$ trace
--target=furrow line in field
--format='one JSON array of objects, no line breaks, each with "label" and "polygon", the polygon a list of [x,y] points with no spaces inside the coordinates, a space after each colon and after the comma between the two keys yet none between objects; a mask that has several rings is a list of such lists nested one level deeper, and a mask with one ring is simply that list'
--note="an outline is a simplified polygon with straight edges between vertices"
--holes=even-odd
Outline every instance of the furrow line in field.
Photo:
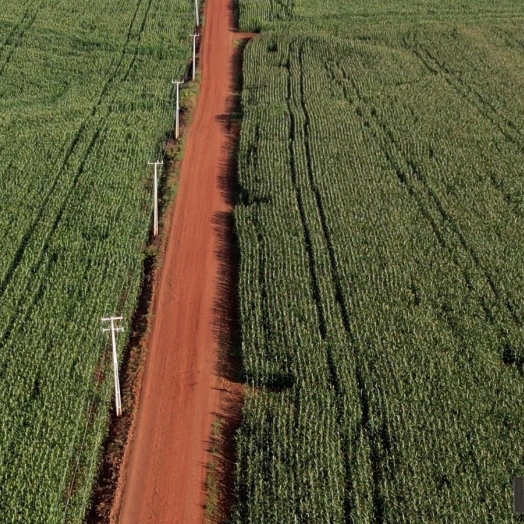
[{"label": "furrow line in field", "polygon": [[[3,42],[1,42],[0,47],[0,56],[5,47],[9,45],[15,34],[23,25],[28,16],[31,12],[33,0],[25,0],[22,5],[22,9],[25,7],[25,11],[23,12],[21,17],[16,24],[14,23],[10,31],[7,35]],[[29,4],[29,7],[26,7]]]},{"label": "furrow line in field", "polygon": [[289,130],[288,151],[290,163],[290,172],[300,217],[301,224],[303,232],[304,242],[308,260],[312,297],[316,307],[318,324],[318,328],[322,339],[326,338],[327,331],[325,315],[321,300],[320,288],[317,275],[312,241],[304,207],[302,193],[297,177],[294,144],[296,137],[296,122],[292,107],[292,96],[291,51],[289,51],[286,67],[288,73],[286,103],[289,116]]},{"label": "furrow line in field", "polygon": [[500,299],[501,293],[491,274],[485,268],[482,264],[479,257],[473,248],[468,244],[464,235],[457,222],[446,209],[442,201],[431,187],[424,175],[415,163],[406,157],[404,159],[410,173],[419,182],[423,189],[424,194],[428,196],[429,200],[433,202],[434,206],[441,218],[442,222],[448,224],[450,228],[454,233],[458,241],[462,248],[472,260],[488,284],[495,298]]},{"label": "furrow line in field", "polygon": [[[53,226],[46,238],[45,245],[49,242],[60,221],[67,202],[71,197],[72,193],[77,185],[87,159],[91,153],[102,129],[99,125],[89,126],[89,120],[95,116],[102,105],[110,85],[116,78],[126,55],[125,48],[131,40],[133,27],[143,0],[139,0],[128,30],[128,36],[121,53],[119,62],[116,66],[113,74],[104,86],[98,99],[92,108],[90,113],[79,126],[63,158],[61,167],[56,169],[57,175],[42,202],[39,212],[23,236],[13,259],[0,285],[0,297],[4,294],[16,271],[21,262],[27,248],[37,229],[37,225],[41,223],[45,213],[49,211],[49,205],[51,198],[56,197],[56,190],[63,175],[67,170],[70,163],[86,130],[93,129],[93,134],[86,151],[80,161],[78,170],[53,222]],[[149,0],[145,14],[141,22],[139,36],[140,40],[153,0]],[[111,111],[111,107],[117,95],[116,89],[107,105],[104,122]],[[44,251],[40,251],[40,259]],[[135,59],[137,55],[136,49],[134,55]],[[131,70],[129,66],[126,75]],[[37,267],[39,262],[32,266]]]},{"label": "furrow line in field", "polygon": [[[454,261],[462,270],[466,283],[469,279],[466,269],[453,254],[453,247],[459,246],[472,262],[477,271],[486,283],[490,290],[493,298],[504,307],[515,325],[520,325],[520,319],[514,307],[509,303],[507,298],[502,290],[489,270],[485,267],[476,251],[468,242],[464,234],[457,221],[447,209],[443,202],[432,188],[424,175],[415,163],[408,159],[404,158],[409,173],[420,185],[423,196],[422,200],[427,202],[429,200],[437,211],[441,222],[447,225],[452,234],[446,235],[449,239],[448,245],[449,251]],[[475,293],[477,299],[483,310],[487,313],[487,305],[485,301],[482,297]],[[492,319],[500,315],[491,312]],[[503,324],[505,319],[499,319]]]},{"label": "furrow line in field", "polygon": [[[37,226],[41,223],[45,214],[48,209],[51,199],[54,195],[63,170],[63,165],[62,168],[57,170],[57,174],[54,179],[48,191],[42,200],[40,207],[33,220],[22,237],[20,243],[8,268],[0,284],[0,297],[1,299],[11,281],[17,268],[20,264],[29,243],[37,230]],[[82,133],[85,127],[85,123],[82,123],[75,134],[67,150],[62,163],[64,165],[68,162],[74,151]]]},{"label": "furrow line in field", "polygon": [[[120,73],[126,54],[128,46],[133,37],[133,27],[137,18],[143,0],[138,0],[135,10],[128,29],[126,39],[120,51],[120,55],[112,72],[108,71],[106,73],[107,79],[101,91],[97,100],[93,106],[90,113],[91,116],[95,116],[96,113],[110,89],[111,85],[116,82],[118,74]],[[145,20],[143,20],[141,25],[142,31],[145,24]],[[149,6],[146,13],[146,18],[149,11]],[[110,67],[111,69],[112,63]]]},{"label": "furrow line in field", "polygon": [[266,266],[264,254],[264,238],[261,232],[261,226],[257,215],[254,216],[255,228],[258,245],[262,252],[257,258],[258,264],[258,281],[260,292],[261,320],[264,336],[264,344],[266,349],[270,347],[271,333],[269,322],[269,312],[268,307],[269,301],[266,283]]},{"label": "furrow line in field", "polygon": [[125,82],[128,78],[135,63],[137,56],[143,33],[145,29],[146,24],[152,4],[153,0],[149,0],[146,8],[144,16],[140,25],[139,32],[136,38],[136,44],[134,50],[133,55],[125,72],[122,78],[121,82]]},{"label": "furrow line in field", "polygon": [[334,299],[338,306],[342,322],[346,333],[353,339],[348,310],[344,298],[341,283],[341,277],[337,267],[334,248],[328,228],[325,210],[322,201],[322,197],[319,189],[315,181],[314,174],[310,140],[310,117],[306,105],[306,96],[304,92],[304,78],[305,70],[303,60],[303,46],[299,51],[300,77],[300,104],[304,117],[304,124],[303,128],[306,158],[306,163],[309,186],[313,192],[324,241],[329,261],[332,282],[335,293]]},{"label": "furrow line in field", "polygon": [[0,76],[4,73],[7,66],[11,60],[23,39],[27,31],[34,23],[40,10],[44,4],[43,0],[39,3],[35,2],[34,4],[29,5],[23,14],[19,24],[14,27],[0,49],[0,57],[2,52],[7,49],[7,53],[2,57],[0,67]]},{"label": "furrow line in field", "polygon": [[[61,167],[57,169],[58,173],[41,204],[39,212],[21,240],[20,245],[0,285],[0,297],[3,295],[23,257],[26,249],[33,236],[37,226],[41,221],[45,213],[49,211],[49,203],[51,198],[55,196],[58,183],[67,169],[86,130],[90,129],[93,133],[89,145],[80,162],[78,171],[70,187],[76,187],[84,168],[85,163],[101,133],[100,125],[90,125],[90,120],[101,109],[102,105],[106,105],[106,113],[101,124],[106,121],[118,93],[116,88],[107,103],[103,104],[105,98],[109,91],[110,85],[115,81],[122,66],[126,54],[125,49],[131,40],[132,28],[143,0],[139,0],[138,4],[128,30],[128,37],[120,55],[120,59],[116,66],[113,74],[103,87],[98,99],[92,108],[89,115],[83,120],[73,138],[63,158]],[[60,221],[67,202],[74,190],[70,188],[65,196],[46,242],[50,240]],[[142,19],[138,36],[139,43],[153,0],[149,0],[146,11]],[[134,55],[124,77],[128,75],[137,55],[138,43]]]},{"label": "furrow line in field", "polygon": [[78,185],[85,168],[85,164],[92,152],[101,135],[105,128],[105,124],[101,128],[96,129],[79,164],[74,177],[61,202],[61,204],[50,228],[45,238],[42,250],[40,252],[37,259],[39,264],[40,259],[44,256],[50,246],[50,242],[58,228],[64,214],[68,206],[72,204],[73,200],[72,197]]},{"label": "furrow line in field", "polygon": [[[0,335],[0,347],[7,347],[8,342],[15,328],[18,328],[24,324],[25,320],[29,315],[32,308],[35,302],[35,296],[34,292],[35,286],[35,278],[32,279],[28,279],[23,287],[24,291],[19,295],[19,299],[11,306],[12,314],[6,327]],[[38,275],[41,267],[46,258],[43,255],[31,270],[32,273]],[[24,303],[26,303],[26,307],[24,309]],[[38,281],[42,280],[41,276]]]},{"label": "furrow line in field", "polygon": [[[355,377],[361,410],[360,433],[367,439],[369,446],[369,458],[371,466],[372,488],[372,511],[374,524],[383,524],[385,519],[383,495],[380,488],[380,484],[382,480],[382,472],[380,452],[376,439],[371,429],[370,423],[369,390],[358,363],[355,368]],[[354,447],[357,448],[359,435],[356,433]]]},{"label": "furrow line in field", "polygon": [[[493,300],[504,308],[515,325],[520,325],[520,319],[515,308],[501,290],[492,274],[485,268],[476,252],[469,244],[455,218],[446,209],[444,204],[431,187],[423,174],[413,161],[405,155],[387,125],[373,112],[368,110],[367,102],[351,77],[341,68],[344,79],[351,84],[362,106],[361,110],[356,112],[364,119],[371,124],[368,128],[382,152],[385,158],[402,185],[408,192],[415,202],[419,211],[429,224],[439,244],[449,255],[450,259],[460,271],[471,296],[476,302],[490,324],[494,325],[505,346],[512,346],[504,327],[506,320],[497,308],[493,308],[474,286],[468,274],[468,270],[454,252],[456,248],[462,251],[472,262],[477,273],[486,283],[490,290]],[[460,339],[461,336],[453,322],[447,322],[450,328]],[[513,360],[509,356],[506,360],[511,364]],[[519,367],[522,371],[523,362]]]},{"label": "furrow line in field", "polygon": [[[42,264],[46,259],[49,252],[51,242],[59,226],[65,211],[73,202],[73,196],[84,170],[85,163],[92,152],[100,136],[101,129],[97,129],[92,138],[79,164],[75,175],[71,183],[55,208],[56,215],[52,218],[51,216],[45,217],[45,212],[47,211],[45,203],[49,204],[58,183],[59,178],[55,179],[52,188],[46,196],[44,203],[40,208],[39,213],[33,224],[33,229],[29,228],[23,238],[22,242],[10,267],[0,287],[0,297],[5,293],[17,269],[20,265],[26,249],[32,239],[35,232],[41,222],[51,223],[40,243],[40,247],[34,246],[31,254],[35,261],[34,263],[30,265],[25,275],[25,285],[31,287],[34,278]],[[27,301],[27,297],[22,294],[18,302],[18,308],[22,307],[23,302]],[[9,331],[10,322],[4,331],[3,337],[6,337],[6,330]],[[23,285],[23,279],[19,278],[19,285]]]},{"label": "furrow line in field", "polygon": [[[298,52],[300,75],[299,93],[300,105],[304,120],[303,129],[306,158],[306,168],[309,187],[314,196],[317,213],[321,227],[326,252],[328,257],[334,293],[334,299],[338,307],[341,320],[350,341],[354,340],[347,308],[344,299],[341,283],[341,278],[337,267],[333,244],[328,230],[326,214],[324,209],[320,192],[314,178],[313,164],[310,140],[311,131],[310,118],[306,104],[306,96],[304,90],[304,79],[305,71],[303,54],[304,50],[302,45]],[[337,367],[332,348],[327,343],[326,353],[329,376],[329,380],[336,394],[335,400],[337,415],[337,421],[342,442],[348,439],[343,427],[344,414],[345,410],[343,404],[343,387],[340,383],[337,371]],[[349,485],[351,476],[350,472],[351,468],[347,445],[341,445],[344,458],[344,464],[345,486]],[[344,492],[344,522],[351,522],[351,506],[349,489]]]},{"label": "furrow line in field", "polygon": [[[20,428],[27,424],[27,417],[23,416],[24,409],[20,416],[7,427],[2,426],[2,438],[3,448],[0,454],[0,471],[2,475],[0,482],[4,484],[9,481],[6,478],[6,473],[11,469],[3,466],[16,462],[16,458],[13,456],[18,442],[17,435],[21,434]],[[21,314],[21,318],[14,318],[10,327],[12,329],[19,326],[23,329],[24,320],[30,318],[44,292],[52,266],[53,261],[52,258],[47,258],[41,277],[36,286],[33,281],[27,290],[31,298],[26,310]],[[32,376],[32,370],[37,370],[41,369],[41,363],[46,353],[45,349],[39,353],[32,355],[32,359],[29,367],[25,369],[26,379]],[[1,347],[7,348],[10,332],[6,332],[3,338]],[[4,368],[0,370],[0,378],[8,371]]]},{"label": "furrow line in field", "polygon": [[416,56],[426,69],[435,74],[441,73],[446,82],[461,98],[465,100],[485,118],[490,121],[507,140],[519,148],[520,152],[524,152],[524,146],[523,141],[524,137],[515,124],[498,110],[479,92],[471,85],[467,84],[436,58],[432,55],[430,51],[419,45],[418,49],[413,47],[412,52]]}]

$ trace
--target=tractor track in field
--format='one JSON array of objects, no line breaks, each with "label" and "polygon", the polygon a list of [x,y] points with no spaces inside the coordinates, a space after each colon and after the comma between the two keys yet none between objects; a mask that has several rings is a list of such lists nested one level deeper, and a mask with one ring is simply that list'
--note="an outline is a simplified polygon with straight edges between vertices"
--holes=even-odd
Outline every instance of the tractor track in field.
[{"label": "tractor track in field", "polygon": [[[517,326],[521,323],[519,312],[488,267],[483,263],[475,248],[471,245],[461,227],[460,221],[448,207],[432,186],[426,175],[409,156],[404,153],[387,124],[369,107],[366,99],[349,73],[337,65],[347,88],[351,89],[361,105],[359,110],[361,118],[368,124],[369,131],[401,183],[415,203],[420,213],[431,229],[443,251],[449,253],[450,258],[462,275],[467,288],[487,322],[495,326],[505,349],[501,356],[501,362],[511,365],[516,363],[520,373],[524,375],[524,362],[515,358],[515,353],[504,327],[505,323],[510,322]],[[443,311],[443,317],[451,331],[460,339],[462,335],[458,331],[448,312]],[[488,293],[481,291],[472,281],[472,275],[479,277],[479,281],[484,282]],[[462,92],[456,89],[458,95],[466,99]],[[464,263],[464,259],[470,261],[470,266]],[[348,90],[344,94],[348,98]],[[511,141],[509,136],[504,136]],[[458,255],[463,254],[464,258]]]},{"label": "tractor track in field", "polygon": [[14,26],[4,42],[0,46],[0,76],[4,74],[5,70],[16,52],[19,48],[22,41],[26,33],[33,25],[40,11],[44,7],[44,2],[40,1],[31,4],[25,9],[19,22]]},{"label": "tractor track in field", "polygon": [[[39,267],[47,251],[50,241],[54,236],[72,195],[75,191],[84,172],[84,167],[88,159],[97,145],[103,138],[106,127],[106,121],[111,112],[118,93],[116,89],[111,90],[114,83],[120,84],[127,79],[136,59],[140,42],[151,6],[152,0],[147,1],[145,12],[141,20],[138,32],[135,38],[136,44],[131,59],[124,71],[127,47],[133,42],[133,28],[137,19],[139,10],[144,0],[139,0],[128,29],[127,36],[116,65],[111,65],[112,71],[108,73],[108,79],[102,88],[89,113],[82,121],[69,143],[62,148],[64,152],[63,157],[55,163],[58,173],[46,193],[36,218],[32,220],[21,240],[12,262],[0,280],[0,298],[2,297],[12,280],[37,229],[37,225],[41,223],[46,214],[50,213],[51,208],[56,215],[52,219],[52,225],[50,230],[46,235],[37,261],[32,267]],[[27,28],[31,26],[44,2],[40,2],[31,15],[30,23],[25,22],[26,12],[19,25]],[[71,180],[65,181],[64,175],[71,168],[75,168],[75,173]],[[100,119],[100,125],[89,125],[94,119]],[[61,200],[55,207],[51,207],[54,199]],[[62,183],[67,188],[63,191],[57,191]],[[83,147],[83,140],[89,140],[87,147]],[[0,66],[0,76],[6,64]],[[20,32],[19,41],[25,33]],[[9,35],[8,41],[15,38]],[[27,12],[34,6],[27,7]],[[2,52],[2,47],[0,47],[0,59]],[[14,53],[13,49],[10,56]]]}]

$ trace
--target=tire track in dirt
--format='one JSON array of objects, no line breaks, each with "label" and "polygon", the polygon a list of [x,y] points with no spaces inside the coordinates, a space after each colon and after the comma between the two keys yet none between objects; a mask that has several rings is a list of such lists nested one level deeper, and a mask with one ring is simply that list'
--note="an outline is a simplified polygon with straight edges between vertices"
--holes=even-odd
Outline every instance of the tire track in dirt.
[{"label": "tire track in dirt", "polygon": [[229,149],[234,140],[229,118],[235,85],[235,47],[232,39],[240,37],[233,30],[233,0],[207,0],[205,11],[206,24],[200,48],[202,76],[199,97],[193,121],[189,127],[177,198],[173,214],[161,273],[154,304],[154,319],[149,339],[147,360],[136,419],[125,454],[120,481],[110,521],[125,524],[201,524],[205,518],[207,465],[209,461],[213,422],[218,417],[225,422],[224,435],[232,433],[231,422],[238,424],[241,407],[241,386],[229,380],[221,359],[219,343],[226,331],[235,329],[234,306],[223,302],[235,301],[235,277],[227,266],[227,252],[234,253],[234,247],[225,245],[231,223],[223,218],[231,216],[232,206],[230,172]]}]

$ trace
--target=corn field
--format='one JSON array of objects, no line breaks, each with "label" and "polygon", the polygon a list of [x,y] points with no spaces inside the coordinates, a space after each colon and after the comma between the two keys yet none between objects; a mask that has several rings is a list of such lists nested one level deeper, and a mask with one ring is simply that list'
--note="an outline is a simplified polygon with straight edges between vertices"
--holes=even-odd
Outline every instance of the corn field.
[{"label": "corn field", "polygon": [[236,523],[483,523],[522,522],[513,512],[512,477],[524,475],[524,333],[524,109],[522,103],[524,76],[523,8],[516,2],[502,1],[495,12],[488,2],[382,2],[281,2],[240,0],[241,30],[262,30],[245,48],[238,190],[235,220],[241,255],[239,287],[243,370],[249,386],[237,437],[236,502],[231,520]]},{"label": "corn field", "polygon": [[71,0],[8,0],[1,3],[0,22],[0,248],[0,520],[4,523],[82,522],[98,466],[112,392],[112,373],[107,334],[102,334],[101,317],[122,313],[127,334],[118,337],[120,354],[126,339],[142,276],[143,244],[147,241],[151,218],[151,173],[146,161],[157,159],[173,121],[172,79],[182,77],[190,52],[189,34],[194,24],[192,1],[131,0],[75,2]]}]

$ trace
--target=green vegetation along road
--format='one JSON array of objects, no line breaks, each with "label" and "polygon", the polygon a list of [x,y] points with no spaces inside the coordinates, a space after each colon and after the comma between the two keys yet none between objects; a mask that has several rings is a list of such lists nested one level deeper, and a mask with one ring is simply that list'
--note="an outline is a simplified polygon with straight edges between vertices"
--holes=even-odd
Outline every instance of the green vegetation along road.
[{"label": "green vegetation along road", "polygon": [[[151,175],[147,161],[156,159],[173,122],[172,79],[182,76],[190,53],[190,32],[195,24],[192,3],[180,0],[129,0],[76,2],[72,0],[4,0],[0,12],[0,262],[0,518],[3,523],[44,523],[81,522],[87,505],[105,431],[113,384],[107,334],[102,334],[101,317],[122,313],[127,334],[142,276],[143,245],[147,240],[151,217]],[[119,353],[127,336],[119,336]]]}]

